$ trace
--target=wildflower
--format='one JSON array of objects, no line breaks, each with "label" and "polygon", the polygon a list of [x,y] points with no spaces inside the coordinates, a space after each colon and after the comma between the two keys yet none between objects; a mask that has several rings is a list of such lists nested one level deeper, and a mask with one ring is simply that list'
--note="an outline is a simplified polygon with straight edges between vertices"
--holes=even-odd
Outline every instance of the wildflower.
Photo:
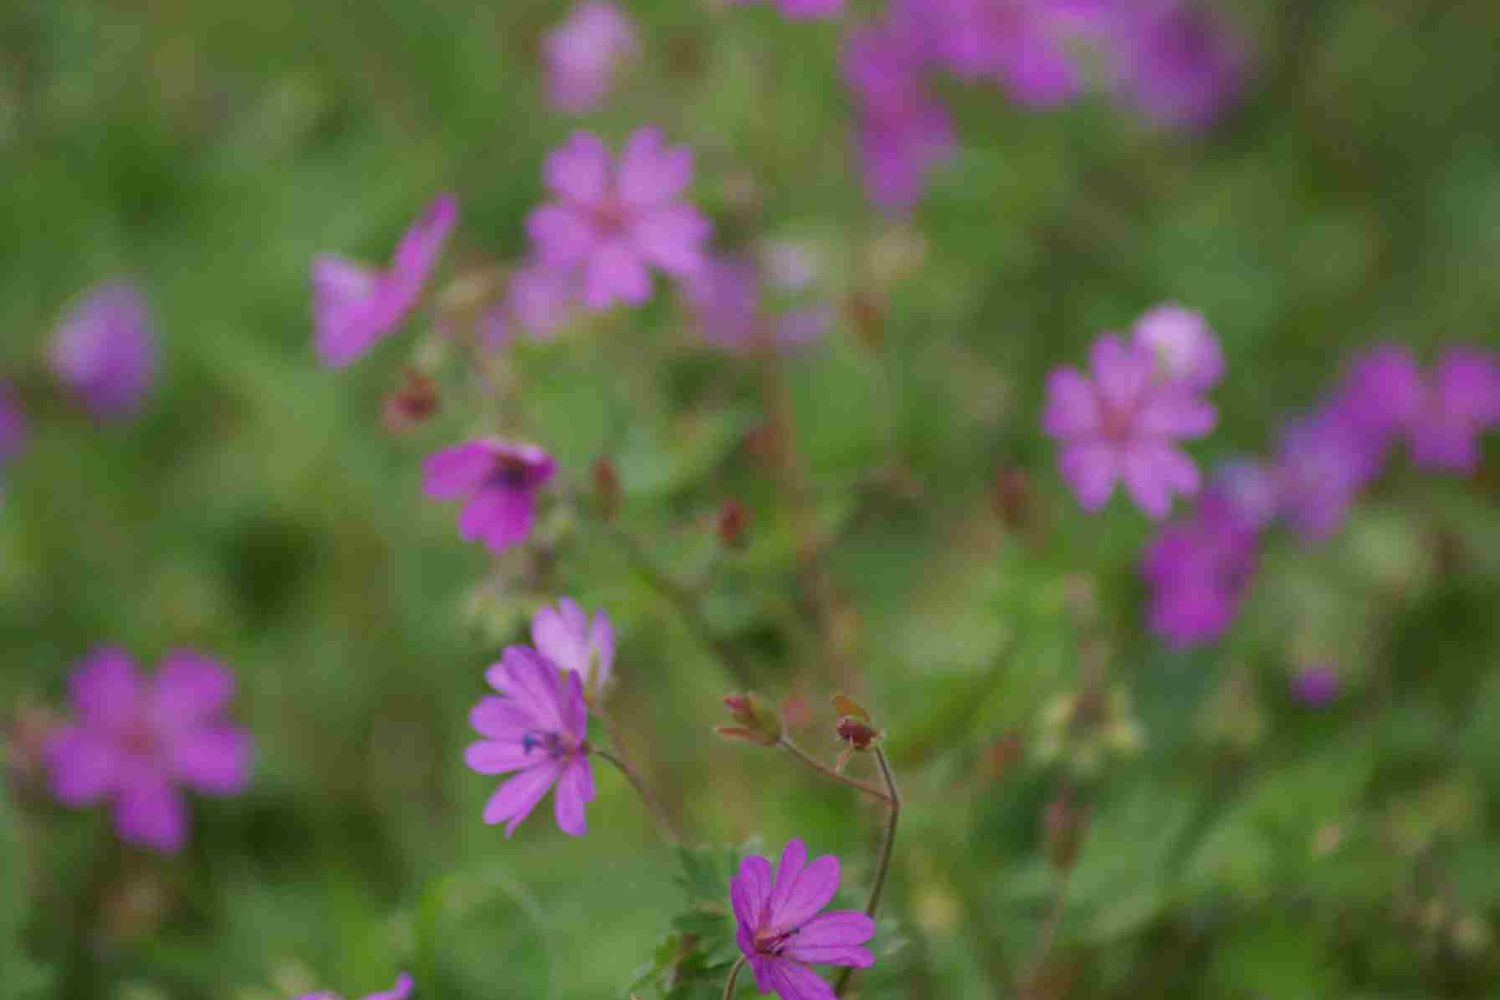
[{"label": "wildflower", "polygon": [[540,263],[555,270],[581,273],[582,299],[588,308],[601,311],[617,301],[639,305],[651,296],[650,266],[676,277],[690,276],[704,266],[703,248],[710,235],[710,222],[694,207],[680,198],[694,174],[692,156],[685,147],[665,148],[658,129],[637,129],[628,140],[616,164],[602,141],[588,132],[576,132],[566,145],[550,154],[545,165],[545,183],[557,199],[534,210],[526,223]]},{"label": "wildflower", "polygon": [[[363,1000],[409,1000],[414,983],[410,975],[402,972],[391,990],[374,993],[367,996]],[[296,1000],[343,1000],[338,995],[328,992],[302,995]]]},{"label": "wildflower", "polygon": [[499,787],[484,809],[484,821],[491,825],[504,822],[509,837],[553,786],[556,822],[562,831],[575,837],[586,833],[585,805],[596,795],[586,739],[587,711],[581,673],[561,670],[549,658],[527,647],[516,646],[506,649],[500,662],[487,669],[486,680],[501,696],[485,696],[470,713],[471,726],[485,739],[470,745],[464,754],[467,765],[479,774],[516,774]]},{"label": "wildflower", "polygon": [[1082,76],[1070,50],[1076,34],[1070,8],[1056,0],[908,0],[902,9],[908,31],[926,33],[931,51],[939,63],[961,78],[999,83],[1013,101],[1032,107],[1055,106],[1073,97],[1079,89]]},{"label": "wildflower", "polygon": [[1163,378],[1180,382],[1196,391],[1206,391],[1214,387],[1223,377],[1225,366],[1224,354],[1217,338],[1201,314],[1173,304],[1165,304],[1151,309],[1139,318],[1132,329],[1135,343],[1148,349],[1155,356],[1158,374]]},{"label": "wildflower", "polygon": [[325,367],[346,367],[400,327],[417,303],[458,217],[457,200],[450,194],[437,197],[401,237],[388,270],[378,271],[333,255],[321,255],[313,260],[312,273],[317,352]]},{"label": "wildflower", "polygon": [[561,670],[578,674],[583,681],[585,691],[595,697],[601,695],[610,680],[615,652],[615,637],[611,621],[604,611],[597,611],[592,620],[572,598],[563,597],[555,607],[546,606],[536,612],[531,621],[531,635],[536,650]]},{"label": "wildflower", "polygon": [[542,43],[549,98],[553,106],[564,112],[579,114],[593,110],[602,104],[613,87],[620,69],[639,50],[636,30],[631,20],[615,5],[601,0],[577,4],[567,19],[548,33]]},{"label": "wildflower", "polygon": [[433,453],[424,463],[424,492],[432,499],[466,501],[458,519],[461,537],[467,541],[479,540],[497,554],[525,541],[533,526],[537,491],[554,477],[556,466],[554,459],[540,448],[489,439],[479,439]]},{"label": "wildflower", "polygon": [[107,799],[113,801],[114,825],[123,840],[167,852],[176,852],[184,845],[190,824],[182,789],[218,796],[237,794],[248,784],[252,750],[249,733],[222,718],[235,686],[230,670],[193,652],[169,653],[151,680],[141,679],[128,655],[117,649],[98,650],[73,671],[70,683],[74,720],[55,729],[45,749],[54,797],[66,805],[81,806]]},{"label": "wildflower", "polygon": [[1107,45],[1115,63],[1117,88],[1148,117],[1166,126],[1192,128],[1210,124],[1237,93],[1244,75],[1244,49],[1211,12],[1193,0],[1146,0],[1121,6],[1107,26]]},{"label": "wildflower", "polygon": [[125,418],[138,410],[152,382],[156,361],[156,347],[144,299],[134,287],[122,282],[111,282],[92,288],[65,316],[53,337],[50,360],[53,373],[97,419]]},{"label": "wildflower", "polygon": [[1174,492],[1190,496],[1199,489],[1200,477],[1195,463],[1177,447],[1177,440],[1201,437],[1211,430],[1217,418],[1213,407],[1180,381],[1162,379],[1155,374],[1155,357],[1145,348],[1106,334],[1096,342],[1091,355],[1091,377],[1071,368],[1056,369],[1048,378],[1048,403],[1042,420],[1045,433],[1063,443],[1059,462],[1061,471],[1085,510],[1099,510],[1113,493],[1116,481],[1123,479],[1126,491],[1149,517],[1160,519],[1170,511]]},{"label": "wildflower", "polygon": [[1344,407],[1328,405],[1285,428],[1273,468],[1280,515],[1306,542],[1325,540],[1342,526],[1348,510],[1363,488],[1378,475],[1386,457],[1383,439],[1373,438],[1353,421]]},{"label": "wildflower", "polygon": [[1327,706],[1337,698],[1341,686],[1338,671],[1334,665],[1325,663],[1303,667],[1291,679],[1291,696],[1301,705],[1311,708],[1321,708]]},{"label": "wildflower", "polygon": [[1494,353],[1455,347],[1441,356],[1429,382],[1424,385],[1420,403],[1410,422],[1410,437],[1413,459],[1421,467],[1473,474],[1479,463],[1478,434],[1500,424],[1500,361]]},{"label": "wildflower", "polygon": [[875,923],[867,914],[851,911],[820,912],[833,898],[840,882],[840,864],[835,856],[824,856],[808,864],[804,841],[795,838],[786,845],[775,873],[768,858],[757,856],[746,857],[731,882],[730,894],[737,925],[737,941],[754,974],[756,986],[762,993],[775,993],[783,1000],[832,1000],[833,988],[807,966],[814,964],[866,968],[873,964],[873,957],[864,944],[874,936]]},{"label": "wildflower", "polygon": [[9,383],[0,380],[0,465],[17,456],[24,448],[28,434],[25,415]]},{"label": "wildflower", "polygon": [[779,316],[768,315],[762,304],[762,281],[760,269],[749,260],[726,257],[709,260],[704,268],[684,283],[684,292],[693,311],[699,333],[707,342],[729,351],[746,352],[758,349],[790,349],[819,338],[832,323],[831,311],[824,305],[787,311]]},{"label": "wildflower", "polygon": [[1149,628],[1175,648],[1191,648],[1219,639],[1235,620],[1258,563],[1259,531],[1220,489],[1206,492],[1191,515],[1161,528],[1147,549],[1140,570],[1151,591],[1148,614]]}]

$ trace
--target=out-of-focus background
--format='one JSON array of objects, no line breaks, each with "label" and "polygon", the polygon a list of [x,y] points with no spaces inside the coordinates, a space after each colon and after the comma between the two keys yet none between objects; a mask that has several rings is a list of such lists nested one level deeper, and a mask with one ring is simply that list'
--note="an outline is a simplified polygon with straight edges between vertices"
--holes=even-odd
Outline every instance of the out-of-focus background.
[{"label": "out-of-focus background", "polygon": [[[723,693],[749,686],[808,706],[798,740],[833,760],[831,693],[856,692],[878,717],[909,800],[868,997],[892,998],[1065,997],[1483,997],[1500,977],[1500,473],[1493,441],[1477,477],[1435,477],[1397,465],[1323,546],[1274,539],[1238,623],[1219,644],[1175,654],[1145,630],[1138,562],[1153,527],[1123,501],[1089,517],[1065,491],[1038,423],[1046,372],[1165,299],[1203,312],[1229,355],[1218,431],[1194,451],[1204,462],[1273,450],[1279,426],[1329,390],[1351,351],[1383,340],[1409,344],[1426,360],[1442,345],[1500,343],[1500,7],[1474,2],[1242,4],[1221,8],[1246,45],[1244,83],[1209,127],[1162,129],[1101,92],[1046,111],[949,79],[936,85],[954,118],[957,149],[908,218],[883,217],[862,194],[838,52],[847,21],[785,21],[769,6],[720,7],[681,0],[629,4],[641,50],[605,107],[579,119],[547,104],[539,40],[568,13],[560,3],[150,3],[12,3],[0,8],[0,369],[27,403],[30,445],[5,471],[0,535],[0,693],[8,778],[0,840],[0,995],[127,1000],[270,1000],[321,987],[359,997],[410,969],[424,998],[625,997],[685,906],[677,863],[618,774],[601,770],[589,837],[563,838],[543,809],[510,840],[478,818],[494,783],[462,766],[483,669],[557,593],[609,611],[621,636],[614,713],[621,740],[696,842],[780,845],[791,835],[844,857],[850,906],[868,879],[879,814],[771,752],[714,739]],[[647,123],[696,152],[695,200],[714,218],[717,246],[781,239],[808,247],[838,318],[823,338],[779,364],[785,399],[756,364],[706,348],[671,290],[541,343],[516,342],[490,363],[529,432],[565,470],[529,553],[500,563],[456,537],[452,508],[422,499],[420,459],[487,426],[486,378],[426,313],[354,368],[326,371],[312,351],[308,264],[324,250],[379,261],[435,192],[455,191],[463,214],[438,285],[521,256],[546,154],[582,124],[614,142]],[[174,857],[115,846],[106,812],[52,805],[25,739],[64,699],[67,670],[101,644],[122,644],[144,663],[186,645],[233,665],[240,685],[232,714],[256,737],[255,782],[240,798],[193,800],[191,846]],[[160,381],[135,421],[101,424],[66,403],[42,374],[48,336],[76,293],[111,277],[137,283],[160,339]],[[676,578],[693,582],[708,627],[743,652],[750,676],[732,676],[583,508],[593,462],[611,458],[624,492],[618,525]],[[1027,978],[1057,890],[1042,814],[1066,781],[1091,805],[1046,974]],[[1091,656],[1104,657],[1113,691],[1102,761],[1075,779],[1057,717]],[[383,426],[382,401],[413,363],[441,372],[439,414],[403,435]],[[806,482],[788,484],[764,456],[765,405],[785,402]],[[1292,696],[1292,677],[1311,662],[1338,664],[1339,697],[1314,709]],[[746,547],[721,552],[714,519],[732,497],[752,512]],[[819,566],[798,562],[808,531],[827,543]]]}]

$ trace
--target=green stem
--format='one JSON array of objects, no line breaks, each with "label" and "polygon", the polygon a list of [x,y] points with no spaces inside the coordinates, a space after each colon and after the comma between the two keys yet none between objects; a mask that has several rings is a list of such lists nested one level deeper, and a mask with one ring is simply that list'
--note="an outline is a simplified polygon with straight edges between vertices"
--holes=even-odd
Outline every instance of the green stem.
[{"label": "green stem", "polygon": [[[891,866],[898,829],[902,803],[898,786],[884,750],[876,745],[874,753],[887,789],[886,798],[888,806],[886,826],[876,873],[864,913],[873,919],[877,914]],[[845,967],[838,977],[835,986],[835,996],[842,997],[855,971],[854,967]]]},{"label": "green stem", "polygon": [[737,960],[731,970],[727,979],[723,995],[723,1000],[732,1000],[739,975],[746,963],[746,959],[742,954]]},{"label": "green stem", "polygon": [[794,758],[818,774],[848,786],[887,803],[891,801],[886,793],[875,787],[847,776],[821,763],[796,744],[784,734],[777,743]]},{"label": "green stem", "polygon": [[608,761],[616,767],[632,786],[657,824],[664,839],[674,845],[681,843],[681,836],[674,822],[637,773],[622,756],[593,746],[589,752]]}]

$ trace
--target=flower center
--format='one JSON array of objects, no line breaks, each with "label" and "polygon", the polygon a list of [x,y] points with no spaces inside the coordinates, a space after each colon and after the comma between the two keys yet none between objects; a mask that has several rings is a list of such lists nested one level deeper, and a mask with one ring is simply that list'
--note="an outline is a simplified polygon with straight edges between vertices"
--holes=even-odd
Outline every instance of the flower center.
[{"label": "flower center", "polygon": [[776,956],[782,954],[799,932],[798,927],[789,930],[776,932],[765,930],[757,932],[754,943],[757,953],[767,955]]},{"label": "flower center", "polygon": [[506,455],[500,455],[495,457],[495,464],[487,480],[489,485],[503,489],[516,490],[525,488],[528,482],[529,466],[519,459]]},{"label": "flower center", "polygon": [[554,761],[562,761],[586,750],[584,744],[575,742],[563,733],[534,730],[525,734],[521,741],[523,752],[529,756],[536,753]]},{"label": "flower center", "polygon": [[1101,437],[1111,443],[1121,444],[1134,437],[1134,426],[1132,407],[1109,403],[1101,398],[1098,403],[1100,409],[1099,416],[1099,432]]},{"label": "flower center", "polygon": [[136,758],[155,758],[159,753],[161,742],[153,728],[143,719],[136,719],[129,723],[119,736],[119,744],[124,754]]},{"label": "flower center", "polygon": [[630,213],[626,207],[613,196],[607,196],[591,206],[591,220],[596,228],[605,236],[619,236],[625,231],[630,220]]}]

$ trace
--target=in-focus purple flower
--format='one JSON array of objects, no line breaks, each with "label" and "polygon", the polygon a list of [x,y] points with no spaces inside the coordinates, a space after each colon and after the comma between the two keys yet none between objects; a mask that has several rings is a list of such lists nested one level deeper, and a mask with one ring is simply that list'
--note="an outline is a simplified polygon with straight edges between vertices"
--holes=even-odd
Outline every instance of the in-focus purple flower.
[{"label": "in-focus purple flower", "polygon": [[[834,17],[843,10],[845,0],[770,0],[788,20],[804,20]],[[733,0],[734,4],[745,5],[761,2],[763,0]]]},{"label": "in-focus purple flower", "polygon": [[835,995],[829,984],[810,968],[811,964],[866,968],[873,964],[873,955],[864,945],[874,936],[875,922],[863,913],[851,911],[820,912],[832,901],[840,882],[840,864],[835,856],[824,856],[808,864],[805,842],[797,838],[787,843],[776,871],[766,857],[750,856],[743,861],[729,888],[737,927],[737,941],[754,974],[756,987],[763,993],[775,993],[783,1000],[833,1000]]},{"label": "in-focus purple flower", "polygon": [[1140,510],[1159,520],[1169,512],[1174,494],[1196,494],[1201,480],[1195,463],[1177,446],[1177,441],[1205,436],[1216,423],[1215,409],[1184,383],[1157,377],[1155,356],[1145,348],[1105,334],[1093,346],[1089,376],[1070,368],[1055,369],[1048,378],[1048,397],[1042,429],[1063,445],[1058,465],[1085,510],[1096,511],[1108,501],[1119,479]]},{"label": "in-focus purple flower", "polygon": [[594,110],[602,104],[612,89],[619,71],[638,51],[637,33],[631,19],[614,4],[597,0],[588,0],[575,6],[567,19],[548,33],[542,43],[549,98],[554,107],[565,112],[578,114]]},{"label": "in-focus purple flower", "polygon": [[1258,530],[1240,512],[1235,503],[1216,486],[1203,494],[1192,514],[1161,527],[1147,549],[1140,568],[1150,590],[1148,627],[1171,647],[1184,650],[1219,640],[1235,620],[1258,565]]},{"label": "in-focus purple flower", "polygon": [[1136,343],[1148,349],[1156,358],[1159,376],[1182,382],[1190,388],[1199,391],[1207,391],[1218,384],[1225,372],[1225,358],[1217,337],[1201,314],[1174,304],[1168,303],[1149,310],[1138,319],[1133,328],[1133,338]]},{"label": "in-focus purple flower", "polygon": [[69,683],[75,719],[54,731],[47,744],[46,755],[54,797],[68,806],[83,806],[106,800],[112,803],[115,829],[123,840],[166,852],[178,852],[186,842],[190,822],[183,790],[215,796],[230,796],[243,790],[249,781],[252,748],[250,734],[223,717],[234,690],[234,676],[228,669],[191,651],[169,653],[151,679],[142,679],[128,655],[118,649],[102,649],[74,669]]},{"label": "in-focus purple flower", "polygon": [[1307,417],[1294,422],[1285,429],[1273,468],[1281,516],[1307,543],[1327,539],[1343,525],[1348,510],[1365,486],[1379,475],[1386,457],[1385,440],[1374,437],[1351,418],[1345,406],[1328,405]]},{"label": "in-focus purple flower", "polygon": [[1480,455],[1478,436],[1484,431],[1500,426],[1500,360],[1494,353],[1464,348],[1449,349],[1440,358],[1411,420],[1410,433],[1413,459],[1421,467],[1471,474],[1478,468]]},{"label": "in-focus purple flower", "polygon": [[9,383],[0,380],[0,466],[17,456],[24,449],[28,436],[27,424],[24,412]]},{"label": "in-focus purple flower", "polygon": [[704,264],[704,248],[712,230],[707,218],[681,197],[693,177],[692,153],[685,147],[665,148],[659,130],[645,127],[630,135],[616,165],[604,144],[590,132],[575,132],[567,144],[551,153],[545,164],[545,183],[556,199],[534,210],[526,221],[538,261],[549,268],[580,273],[583,303],[591,309],[602,310],[618,301],[639,306],[651,297],[651,267],[680,278],[696,273]]},{"label": "in-focus purple flower", "polygon": [[1132,0],[1116,6],[1107,43],[1117,65],[1118,85],[1131,102],[1155,121],[1173,127],[1200,127],[1211,123],[1231,101],[1242,85],[1245,62],[1243,46],[1205,5],[1194,0]]},{"label": "in-focus purple flower", "polygon": [[104,420],[128,417],[138,410],[150,388],[155,373],[156,345],[144,299],[134,287],[124,282],[111,282],[91,288],[66,314],[53,336],[50,359],[54,374],[96,418]]},{"label": "in-focus purple flower", "polygon": [[776,316],[768,314],[763,301],[761,268],[749,260],[731,257],[713,258],[699,273],[684,282],[684,293],[692,309],[698,333],[709,343],[728,351],[749,352],[761,349],[790,350],[818,339],[832,323],[832,310],[825,304],[790,310]]},{"label": "in-focus purple flower", "polygon": [[[414,983],[411,976],[403,972],[399,976],[392,989],[368,995],[362,1000],[408,1000],[414,987]],[[329,992],[301,995],[297,1000],[343,1000],[339,995]]]},{"label": "in-focus purple flower", "polygon": [[550,660],[530,647],[514,646],[506,649],[500,662],[487,669],[486,680],[501,695],[484,697],[470,713],[471,725],[484,739],[468,746],[465,757],[468,767],[481,774],[514,774],[493,795],[483,811],[486,824],[505,823],[508,837],[555,785],[555,815],[559,828],[571,836],[582,836],[587,830],[585,807],[596,795],[586,736],[587,710],[581,673],[561,670]]},{"label": "in-focus purple flower", "polygon": [[390,267],[382,272],[334,255],[319,255],[312,263],[316,351],[324,365],[334,368],[348,366],[401,326],[418,302],[431,272],[458,218],[456,198],[447,194],[437,197],[403,235],[396,248]]},{"label": "in-focus purple flower", "polygon": [[488,439],[479,439],[435,452],[424,463],[424,491],[430,499],[465,501],[458,520],[461,537],[467,541],[480,541],[497,554],[527,540],[534,522],[537,492],[552,479],[557,469],[554,459],[540,448]]},{"label": "in-focus purple flower", "polygon": [[591,619],[575,601],[564,596],[555,607],[545,606],[536,612],[531,621],[532,641],[537,651],[561,670],[577,673],[583,679],[585,691],[596,698],[602,695],[611,677],[615,651],[615,637],[612,624],[607,614],[600,609]]},{"label": "in-focus purple flower", "polygon": [[1322,708],[1330,704],[1338,697],[1341,687],[1339,672],[1334,665],[1325,663],[1303,667],[1291,679],[1291,694],[1298,703],[1310,708]]}]

